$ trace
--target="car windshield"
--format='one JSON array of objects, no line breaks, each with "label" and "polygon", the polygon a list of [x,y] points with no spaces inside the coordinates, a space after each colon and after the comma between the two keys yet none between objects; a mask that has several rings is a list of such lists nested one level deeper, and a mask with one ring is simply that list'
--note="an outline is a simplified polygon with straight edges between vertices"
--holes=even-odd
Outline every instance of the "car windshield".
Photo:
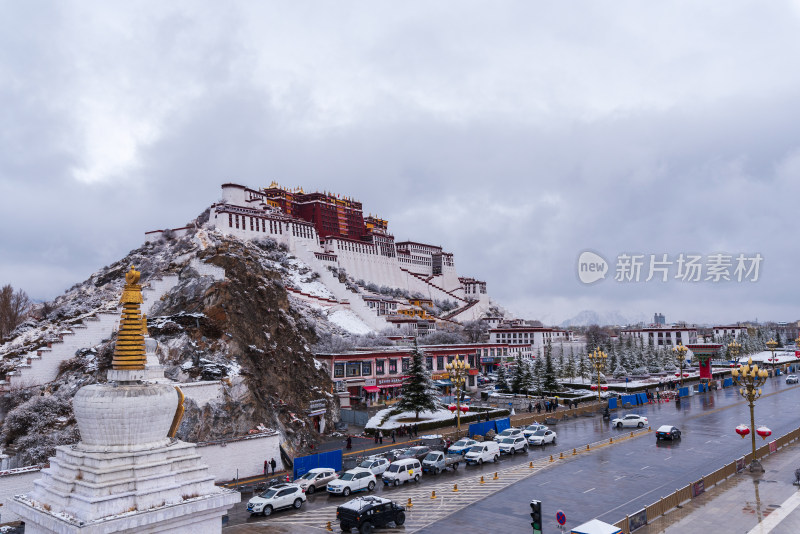
[{"label": "car windshield", "polygon": [[415,455],[420,454],[426,450],[426,448],[424,447],[411,447],[413,448],[409,449],[408,454]]},{"label": "car windshield", "polygon": [[480,446],[477,445],[470,448],[469,452],[478,453],[482,452],[483,448],[484,447]]},{"label": "car windshield", "polygon": [[260,497],[267,499],[274,497],[277,492],[278,491],[274,489],[270,489],[261,494]]},{"label": "car windshield", "polygon": [[502,443],[513,444],[515,440],[514,438],[506,438],[502,440]]},{"label": "car windshield", "polygon": [[355,475],[354,473],[346,472],[339,478],[344,481],[348,481],[353,479]]},{"label": "car windshield", "polygon": [[429,453],[425,458],[425,460],[430,461],[435,461],[438,459],[438,455],[434,453]]},{"label": "car windshield", "polygon": [[300,477],[300,480],[309,480],[314,479],[317,475],[319,473],[315,473],[309,472]]},{"label": "car windshield", "polygon": [[509,429],[505,430],[499,435],[504,436],[508,436],[512,434],[513,430]]},{"label": "car windshield", "polygon": [[393,464],[388,467],[388,471],[391,472],[397,472],[400,470],[400,466],[396,464]]},{"label": "car windshield", "polygon": [[458,441],[451,446],[456,447],[463,447],[467,445],[469,441],[465,440],[460,440]]},{"label": "car windshield", "polygon": [[537,436],[543,436],[545,435],[545,431],[543,430],[538,430],[532,435]]},{"label": "car windshield", "polygon": [[370,461],[364,461],[360,463],[358,467],[365,468],[371,468],[372,466],[372,462]]}]

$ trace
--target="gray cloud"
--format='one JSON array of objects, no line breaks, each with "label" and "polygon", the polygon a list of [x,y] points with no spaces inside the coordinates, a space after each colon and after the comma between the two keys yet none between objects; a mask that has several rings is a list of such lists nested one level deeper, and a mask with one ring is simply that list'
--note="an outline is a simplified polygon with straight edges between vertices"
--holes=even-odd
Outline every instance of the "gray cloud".
[{"label": "gray cloud", "polygon": [[[141,243],[145,230],[182,225],[219,197],[219,184],[231,180],[259,187],[275,180],[286,185],[338,192],[362,200],[366,210],[388,218],[395,236],[439,243],[455,253],[460,272],[486,280],[495,299],[523,316],[558,322],[584,309],[616,310],[633,317],[661,311],[676,320],[719,322],[753,318],[795,320],[792,267],[800,258],[792,244],[800,171],[797,50],[798,6],[790,2],[730,2],[712,9],[685,1],[652,6],[635,3],[600,9],[592,1],[568,6],[512,1],[490,11],[481,3],[405,6],[238,3],[224,9],[213,3],[111,5],[81,2],[38,5],[7,3],[0,18],[0,218],[8,230],[0,241],[0,280],[23,288],[37,298],[51,297]],[[759,283],[701,284],[659,283],[581,285],[574,274],[577,255],[589,247],[612,261],[621,253],[760,253],[765,257]]]}]

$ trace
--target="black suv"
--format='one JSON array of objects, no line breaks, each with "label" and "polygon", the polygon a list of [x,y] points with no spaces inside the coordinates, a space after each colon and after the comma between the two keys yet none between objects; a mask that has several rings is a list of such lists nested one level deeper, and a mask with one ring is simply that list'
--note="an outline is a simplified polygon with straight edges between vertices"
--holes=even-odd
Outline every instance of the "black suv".
[{"label": "black suv", "polygon": [[348,532],[356,526],[361,534],[367,534],[373,532],[373,527],[381,527],[393,522],[399,527],[405,522],[405,507],[396,504],[389,499],[376,496],[367,496],[354,499],[342,505],[337,508],[337,517],[343,532]]}]

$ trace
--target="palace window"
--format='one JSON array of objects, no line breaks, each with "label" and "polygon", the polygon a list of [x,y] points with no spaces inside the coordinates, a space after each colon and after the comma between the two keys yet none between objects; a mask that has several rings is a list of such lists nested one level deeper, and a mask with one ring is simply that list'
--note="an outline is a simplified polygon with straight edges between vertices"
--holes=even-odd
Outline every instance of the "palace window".
[{"label": "palace window", "polygon": [[375,365],[375,374],[378,375],[384,375],[384,367],[385,361],[383,360],[376,360]]},{"label": "palace window", "polygon": [[402,358],[402,368],[403,372],[407,372],[410,368],[410,358]]},{"label": "palace window", "polygon": [[342,363],[335,363],[334,366],[334,378],[340,378],[344,377],[344,364]]},{"label": "palace window", "polygon": [[395,359],[390,359],[389,362],[389,374],[396,374],[397,372],[397,360]]},{"label": "palace window", "polygon": [[360,376],[360,372],[361,368],[360,362],[346,362],[346,377],[356,377]]},{"label": "palace window", "polygon": [[427,357],[426,360],[427,369],[429,370],[433,370],[433,358],[431,357]]},{"label": "palace window", "polygon": [[437,356],[437,370],[443,370],[444,368],[444,357],[442,356]]},{"label": "palace window", "polygon": [[362,376],[370,376],[372,373],[371,368],[373,363],[369,362],[362,362],[362,371],[361,369]]}]

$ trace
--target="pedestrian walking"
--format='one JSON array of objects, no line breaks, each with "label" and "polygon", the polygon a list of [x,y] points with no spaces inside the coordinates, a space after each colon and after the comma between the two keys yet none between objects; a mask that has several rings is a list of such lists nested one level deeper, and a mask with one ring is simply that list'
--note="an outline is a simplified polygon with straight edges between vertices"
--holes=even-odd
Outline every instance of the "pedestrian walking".
[{"label": "pedestrian walking", "polygon": [[531,413],[533,408],[532,403],[533,402],[529,402],[528,409],[528,413]]},{"label": "pedestrian walking", "polygon": [[541,402],[537,402],[536,408],[537,412],[537,414],[540,414],[542,409]]},{"label": "pedestrian walking", "polygon": [[265,477],[268,471],[269,462],[265,458],[263,472],[263,473]]},{"label": "pedestrian walking", "polygon": [[376,444],[377,445],[379,440],[378,433],[375,433],[374,436],[374,444]]},{"label": "pedestrian walking", "polygon": [[351,450],[352,448],[352,440],[350,436],[348,436],[346,440],[346,448],[347,450]]},{"label": "pedestrian walking", "polygon": [[382,444],[383,440],[383,434],[381,430],[379,430],[378,433],[378,443],[381,444]]},{"label": "pedestrian walking", "polygon": [[395,429],[392,429],[391,432],[392,443],[396,443],[396,441],[395,437],[396,433]]},{"label": "pedestrian walking", "polygon": [[272,474],[273,476],[275,473],[275,469],[277,464],[274,458],[275,457],[271,458],[270,463]]},{"label": "pedestrian walking", "polygon": [[415,422],[414,427],[414,433],[415,437],[418,437],[418,426]]}]

